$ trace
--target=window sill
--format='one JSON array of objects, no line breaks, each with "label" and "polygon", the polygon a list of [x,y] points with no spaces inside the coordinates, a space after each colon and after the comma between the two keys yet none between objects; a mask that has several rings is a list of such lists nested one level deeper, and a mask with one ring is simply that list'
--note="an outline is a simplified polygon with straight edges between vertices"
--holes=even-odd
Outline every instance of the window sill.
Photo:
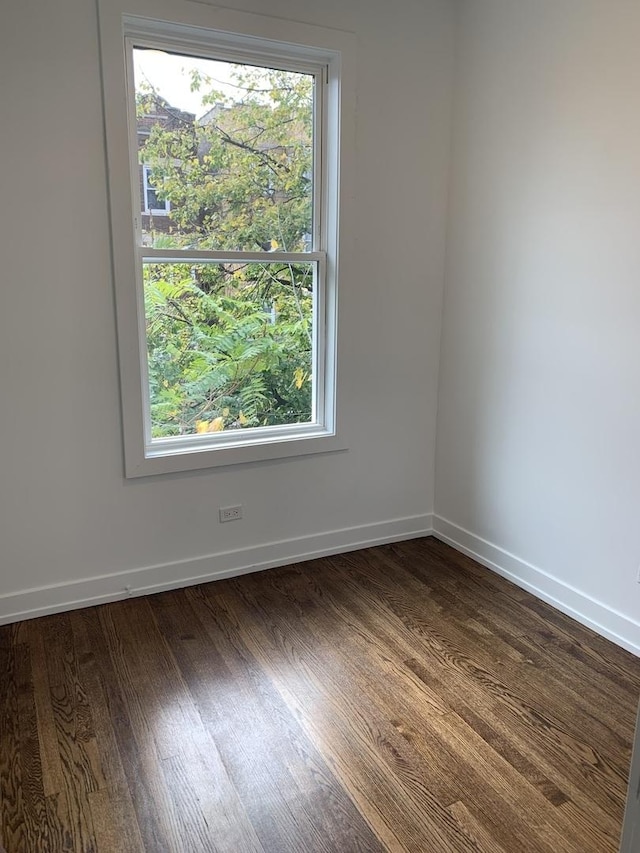
[{"label": "window sill", "polygon": [[138,448],[140,452],[130,454],[126,460],[126,478],[134,478],[212,468],[331,452],[348,450],[347,442],[337,435],[318,430],[286,436],[280,435],[269,438],[261,437],[254,440],[244,438],[234,443],[230,440],[225,444],[202,443],[200,447],[196,443],[167,440]]}]

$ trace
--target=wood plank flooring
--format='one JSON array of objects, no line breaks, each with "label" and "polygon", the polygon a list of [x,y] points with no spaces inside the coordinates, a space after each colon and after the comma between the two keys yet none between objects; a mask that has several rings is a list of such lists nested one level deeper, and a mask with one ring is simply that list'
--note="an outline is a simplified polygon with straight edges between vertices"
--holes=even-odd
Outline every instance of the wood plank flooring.
[{"label": "wood plank flooring", "polygon": [[639,660],[434,539],[423,539],[332,557],[239,578],[0,627],[0,844],[10,853],[368,853],[405,850],[414,853],[615,853],[618,847],[640,678]]}]

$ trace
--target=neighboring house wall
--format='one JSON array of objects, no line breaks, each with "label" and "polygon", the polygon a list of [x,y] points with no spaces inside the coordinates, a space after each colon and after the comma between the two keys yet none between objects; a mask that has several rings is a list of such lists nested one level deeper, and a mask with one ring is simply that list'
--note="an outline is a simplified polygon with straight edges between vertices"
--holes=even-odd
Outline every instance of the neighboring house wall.
[{"label": "neighboring house wall", "polygon": [[153,105],[149,111],[138,117],[137,122],[137,141],[140,161],[139,174],[139,190],[141,202],[141,223],[143,232],[154,232],[169,233],[172,227],[170,215],[170,203],[165,203],[161,200],[154,211],[148,201],[153,197],[149,190],[152,184],[152,176],[149,168],[145,166],[144,147],[154,126],[158,125],[165,130],[180,130],[189,125],[193,125],[195,121],[195,115],[175,108],[160,97],[154,99]]},{"label": "neighboring house wall", "polygon": [[640,5],[617,0],[469,0],[461,4],[452,175],[449,263],[444,316],[437,451],[437,499],[438,529],[547,597],[582,615],[640,653],[640,354],[640,120],[638,103]]}]

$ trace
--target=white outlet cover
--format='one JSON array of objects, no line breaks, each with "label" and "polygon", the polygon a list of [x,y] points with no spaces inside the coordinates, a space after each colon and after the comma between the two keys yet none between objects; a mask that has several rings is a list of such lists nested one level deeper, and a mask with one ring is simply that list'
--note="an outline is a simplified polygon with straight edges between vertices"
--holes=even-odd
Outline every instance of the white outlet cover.
[{"label": "white outlet cover", "polygon": [[240,520],[243,516],[243,508],[240,504],[236,506],[220,507],[219,512],[219,519],[221,523],[237,520]]}]

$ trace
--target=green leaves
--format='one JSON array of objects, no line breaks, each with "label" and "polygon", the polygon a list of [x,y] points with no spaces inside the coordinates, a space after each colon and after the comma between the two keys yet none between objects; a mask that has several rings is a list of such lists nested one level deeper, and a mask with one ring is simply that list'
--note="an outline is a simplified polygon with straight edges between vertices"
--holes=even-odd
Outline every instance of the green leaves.
[{"label": "green leaves", "polygon": [[[265,241],[275,239],[284,251],[303,250],[305,235],[312,231],[313,105],[313,80],[309,75],[243,66],[231,66],[239,99],[233,100],[213,88],[213,81],[199,72],[191,71],[191,86],[202,93],[203,104],[212,106],[203,116],[192,122],[185,121],[181,112],[165,107],[170,116],[153,124],[139,157],[149,168],[160,198],[171,202],[171,232],[176,240],[175,245],[214,249],[254,250]],[[138,117],[153,113],[152,95],[141,90],[137,95]],[[149,236],[153,245],[157,235],[152,231]]]},{"label": "green leaves", "polygon": [[198,431],[198,423],[224,417],[224,429],[310,421],[311,415],[311,347],[309,334],[313,296],[308,286],[310,278],[309,264],[288,265],[251,263],[242,265],[153,263],[144,266],[145,303],[151,410],[154,437],[190,434]]},{"label": "green leaves", "polygon": [[[161,437],[311,421],[312,407],[312,360],[313,264],[268,263],[266,253],[265,263],[153,263],[143,266],[152,434]],[[159,248],[265,251],[306,251],[312,230],[313,108],[313,79],[309,75],[245,66],[232,66],[236,97],[230,98],[214,87],[215,80],[200,71],[191,71],[190,88],[201,93],[205,114],[197,121],[186,121],[184,112],[163,106],[170,117],[151,125],[140,152],[140,161],[149,167],[159,200],[170,202],[170,215],[162,232],[152,227],[143,235],[144,243]],[[148,124],[154,112],[152,91],[136,92],[138,115]]]}]

